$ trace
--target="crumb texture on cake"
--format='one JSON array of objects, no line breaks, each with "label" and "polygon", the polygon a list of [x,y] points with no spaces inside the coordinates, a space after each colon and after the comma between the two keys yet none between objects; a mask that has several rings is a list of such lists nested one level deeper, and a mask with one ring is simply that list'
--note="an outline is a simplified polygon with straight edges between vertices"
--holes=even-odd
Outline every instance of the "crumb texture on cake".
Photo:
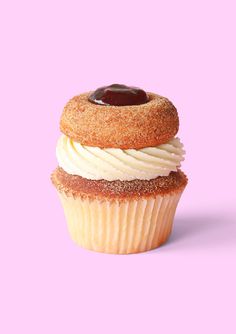
[{"label": "crumb texture on cake", "polygon": [[179,128],[179,120],[177,111],[173,104],[166,98],[153,93],[147,93],[149,97],[149,102],[140,105],[122,106],[105,106],[99,105],[89,102],[88,97],[90,93],[84,93],[73,98],[67,103],[63,111],[60,122],[60,130],[67,136],[83,145],[105,148],[118,148],[125,149],[134,148],[136,149],[160,145],[165,143],[175,136]]},{"label": "crumb texture on cake", "polygon": [[182,192],[187,183],[187,178],[184,173],[180,170],[177,172],[172,172],[167,176],[160,177],[150,180],[117,181],[95,180],[89,180],[76,175],[71,175],[65,172],[61,167],[57,167],[50,177],[57,190],[69,196],[86,198],[117,199],[121,200],[128,199],[134,199],[142,197],[146,198],[161,195]]}]

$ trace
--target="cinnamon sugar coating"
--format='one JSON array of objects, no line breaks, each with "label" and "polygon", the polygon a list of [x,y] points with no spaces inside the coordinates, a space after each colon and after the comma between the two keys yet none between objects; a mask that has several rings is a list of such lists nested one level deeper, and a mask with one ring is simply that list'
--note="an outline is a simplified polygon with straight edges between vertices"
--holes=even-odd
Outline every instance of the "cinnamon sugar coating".
[{"label": "cinnamon sugar coating", "polygon": [[149,97],[149,102],[140,105],[122,106],[107,106],[97,105],[88,101],[88,95],[91,93],[84,93],[71,99],[64,108],[60,122],[60,128],[63,133],[75,141],[79,142],[83,145],[105,148],[116,148],[127,149],[131,148],[138,149],[145,147],[156,146],[167,142],[177,134],[179,127],[179,120],[177,111],[173,104],[166,98],[152,93],[147,93]]},{"label": "cinnamon sugar coating", "polygon": [[68,196],[87,198],[96,199],[94,198],[114,200],[121,200],[147,198],[159,195],[167,195],[173,193],[177,193],[183,190],[188,182],[187,178],[183,172],[179,170],[176,172],[171,172],[169,176],[160,177],[150,180],[117,181],[95,180],[89,180],[75,175],[71,175],[65,172],[62,168],[59,167],[52,173],[51,178],[52,182],[59,192],[65,193]]}]

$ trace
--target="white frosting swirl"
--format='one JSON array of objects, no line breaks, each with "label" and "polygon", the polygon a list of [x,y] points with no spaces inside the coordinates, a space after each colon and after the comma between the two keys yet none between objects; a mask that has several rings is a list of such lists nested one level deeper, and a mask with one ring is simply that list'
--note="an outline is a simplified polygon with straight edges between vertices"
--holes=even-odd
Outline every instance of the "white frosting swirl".
[{"label": "white frosting swirl", "polygon": [[103,148],[84,146],[79,143],[72,140],[63,134],[59,139],[57,144],[56,153],[59,165],[61,167],[68,173],[74,175],[78,175],[84,178],[95,180],[104,179],[108,181],[120,180],[123,181],[128,181],[136,179],[143,180],[149,180],[161,176],[168,176],[171,171],[177,171],[181,161],[184,160],[183,156],[185,152],[179,138],[174,138],[167,143],[154,147],[150,147],[139,149],[128,149],[124,150],[116,148]]}]

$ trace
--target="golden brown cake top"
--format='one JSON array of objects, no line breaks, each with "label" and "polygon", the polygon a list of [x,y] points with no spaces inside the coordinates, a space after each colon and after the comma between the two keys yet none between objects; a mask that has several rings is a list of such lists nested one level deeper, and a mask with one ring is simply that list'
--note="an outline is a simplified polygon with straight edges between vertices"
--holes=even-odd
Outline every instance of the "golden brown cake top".
[{"label": "golden brown cake top", "polygon": [[146,93],[148,98],[148,102],[134,105],[103,105],[90,102],[89,98],[93,92],[89,92],[74,97],[68,102],[63,111],[60,122],[60,130],[67,136],[83,145],[105,148],[119,148],[124,149],[133,148],[137,149],[145,147],[156,146],[167,142],[177,134],[179,127],[179,122],[177,110],[171,102],[166,98],[153,93]]},{"label": "golden brown cake top", "polygon": [[179,170],[178,172],[172,172],[167,176],[160,177],[150,180],[117,181],[95,180],[89,180],[75,175],[71,175],[65,172],[62,168],[58,167],[53,173],[51,177],[53,183],[59,192],[65,193],[68,196],[81,197],[94,199],[95,198],[115,200],[138,199],[142,197],[147,198],[159,195],[177,193],[183,190],[187,183],[187,178],[183,172]]}]

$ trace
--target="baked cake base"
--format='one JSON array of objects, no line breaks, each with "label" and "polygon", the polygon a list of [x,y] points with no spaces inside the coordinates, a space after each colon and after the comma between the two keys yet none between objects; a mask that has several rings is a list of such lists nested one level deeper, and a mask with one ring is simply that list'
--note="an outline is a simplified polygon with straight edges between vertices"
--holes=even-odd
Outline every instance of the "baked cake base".
[{"label": "baked cake base", "polygon": [[88,249],[100,252],[119,254],[125,254],[143,252],[156,248],[166,241],[171,233],[173,221],[177,205],[184,189],[187,183],[187,179],[183,172],[179,171],[175,173],[173,171],[168,177],[159,177],[153,180],[147,181],[136,180],[134,181],[110,181],[101,180],[97,181],[89,180],[76,176],[69,175],[62,168],[57,168],[52,175],[52,180],[57,189],[65,214],[71,238],[79,245]]}]

